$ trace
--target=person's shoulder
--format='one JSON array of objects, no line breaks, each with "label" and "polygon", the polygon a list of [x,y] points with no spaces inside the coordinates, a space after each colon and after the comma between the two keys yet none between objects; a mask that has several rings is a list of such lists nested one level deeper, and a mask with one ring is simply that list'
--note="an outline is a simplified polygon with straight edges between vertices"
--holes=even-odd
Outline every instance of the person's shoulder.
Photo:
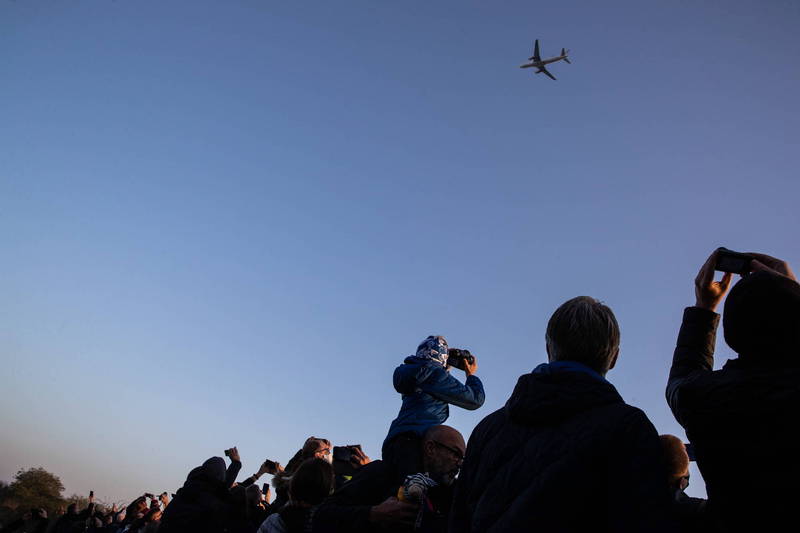
[{"label": "person's shoulder", "polygon": [[721,369],[709,372],[687,384],[683,391],[684,397],[699,405],[734,405],[741,404],[741,408],[757,404],[788,403],[797,404],[800,399],[800,388],[796,385],[800,378],[800,368],[790,368],[766,366],[750,366],[736,359],[728,361]]},{"label": "person's shoulder", "polygon": [[385,499],[385,494],[391,487],[396,476],[395,471],[389,464],[381,460],[375,460],[359,468],[351,480],[344,484],[331,495],[325,502],[340,505],[350,505],[375,504]]},{"label": "person's shoulder", "polygon": [[480,441],[485,435],[494,435],[501,426],[508,422],[508,417],[505,407],[501,407],[483,418],[474,428],[470,437],[471,442],[473,438]]},{"label": "person's shoulder", "polygon": [[279,512],[269,515],[260,526],[257,533],[283,533],[287,531],[285,523]]},{"label": "person's shoulder", "polygon": [[494,424],[505,422],[508,418],[505,406],[502,407],[487,415],[479,422],[476,428],[481,427],[493,426]]},{"label": "person's shoulder", "polygon": [[620,438],[627,438],[624,436],[644,432],[644,434],[650,433],[658,435],[652,422],[644,411],[638,407],[623,402],[606,406],[598,415],[602,422],[601,427]]},{"label": "person's shoulder", "polygon": [[439,362],[414,357],[415,361],[412,363],[407,363],[412,367],[408,370],[413,372],[416,381],[419,385],[424,383],[429,385],[447,382],[448,380],[453,379],[449,372]]},{"label": "person's shoulder", "polygon": [[392,468],[390,464],[382,460],[378,459],[379,460],[374,460],[359,468],[352,478],[348,483],[352,483],[356,481],[362,481],[368,479],[382,478],[392,475]]},{"label": "person's shoulder", "polygon": [[395,375],[400,374],[406,376],[413,376],[418,379],[424,379],[433,373],[439,370],[444,371],[444,368],[439,364],[433,361],[414,356],[410,356],[405,358],[404,362],[395,369]]},{"label": "person's shoulder", "polygon": [[646,413],[640,408],[624,401],[617,403],[609,404],[604,407],[607,412],[613,413],[618,417],[634,419],[647,419]]},{"label": "person's shoulder", "polygon": [[[730,359],[719,369],[706,372],[697,373],[682,381],[680,385],[680,397],[682,405],[707,405],[718,400],[725,401],[738,395],[740,391],[749,391],[753,393],[753,389],[773,390],[786,377],[785,369],[778,369],[768,368],[755,370],[748,368],[738,359]],[[796,387],[796,380],[791,378],[791,387]],[[800,377],[800,370],[795,374]]]}]

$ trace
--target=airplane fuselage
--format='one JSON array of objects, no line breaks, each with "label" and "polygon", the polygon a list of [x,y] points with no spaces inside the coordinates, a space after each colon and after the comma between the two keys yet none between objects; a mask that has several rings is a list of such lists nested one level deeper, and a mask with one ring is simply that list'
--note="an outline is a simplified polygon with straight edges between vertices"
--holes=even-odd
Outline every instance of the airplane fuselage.
[{"label": "airplane fuselage", "polygon": [[558,56],[538,61],[533,61],[526,64],[520,65],[520,68],[532,68],[530,67],[538,68],[542,67],[548,64],[553,63],[564,59],[568,56],[564,55],[560,55],[562,56]]}]

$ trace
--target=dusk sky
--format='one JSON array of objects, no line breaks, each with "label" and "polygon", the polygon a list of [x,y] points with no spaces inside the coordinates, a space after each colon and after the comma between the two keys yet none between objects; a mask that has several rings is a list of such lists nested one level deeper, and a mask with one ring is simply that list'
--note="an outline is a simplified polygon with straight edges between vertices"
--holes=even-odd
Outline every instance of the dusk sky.
[{"label": "dusk sky", "polygon": [[[391,383],[392,370],[429,334],[439,335],[477,355],[487,403],[474,413],[453,408],[448,422],[467,437],[479,420],[505,404],[519,376],[546,360],[544,333],[548,317],[563,301],[581,294],[599,298],[615,311],[623,335],[619,363],[607,376],[628,403],[644,409],[659,432],[686,436],[665,405],[664,390],[682,309],[694,303],[693,278],[715,247],[770,253],[800,268],[797,227],[800,66],[800,3],[792,1],[621,2],[323,1],[0,1],[0,395],[0,479],[10,481],[18,469],[40,466],[62,477],[68,494],[94,491],[102,501],[127,501],[145,492],[176,491],[192,467],[236,444],[243,457],[242,479],[268,457],[285,463],[310,434],[339,444],[360,443],[373,459],[401,402]],[[551,65],[556,81],[520,68],[537,37],[544,57],[570,48],[572,64]],[[734,355],[718,335],[717,367]],[[705,494],[695,469],[689,494]]]}]

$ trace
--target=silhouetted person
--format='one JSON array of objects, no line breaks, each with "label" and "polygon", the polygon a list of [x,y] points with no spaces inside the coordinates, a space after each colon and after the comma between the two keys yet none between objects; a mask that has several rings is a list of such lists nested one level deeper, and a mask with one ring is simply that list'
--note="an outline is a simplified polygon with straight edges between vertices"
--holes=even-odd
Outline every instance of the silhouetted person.
[{"label": "silhouetted person", "polygon": [[573,298],[560,306],[550,318],[545,338],[549,362],[539,365],[529,374],[522,375],[506,405],[483,419],[474,430],[469,440],[463,468],[457,484],[450,525],[452,533],[537,531],[556,532],[651,532],[671,530],[669,513],[670,497],[665,482],[665,463],[656,430],[642,411],[625,403],[611,383],[603,377],[617,362],[620,338],[619,328],[611,309],[591,297]]},{"label": "silhouetted person", "polygon": [[49,524],[46,511],[41,508],[35,508],[25,514],[22,518],[11,522],[0,528],[0,533],[11,533],[15,532],[34,533],[46,533]]},{"label": "silhouetted person", "polygon": [[289,500],[288,491],[292,476],[296,469],[305,461],[312,458],[318,458],[332,464],[333,460],[333,446],[329,440],[312,436],[307,438],[303,445],[288,462],[285,468],[281,468],[273,478],[273,483],[276,493],[276,499],[271,508],[277,511],[285,505]]},{"label": "silhouetted person", "polygon": [[186,481],[165,510],[161,519],[160,533],[180,533],[190,531],[194,533],[217,533],[223,531],[232,515],[232,508],[229,490],[235,481],[241,466],[241,462],[236,447],[227,451],[232,462],[226,470],[225,461],[220,457],[212,457],[189,473]]},{"label": "silhouetted person", "polygon": [[463,384],[449,373],[448,358],[449,347],[443,336],[428,336],[417,348],[415,355],[405,358],[404,363],[396,368],[393,375],[394,388],[402,395],[402,404],[398,415],[392,422],[386,438],[382,446],[382,459],[395,465],[401,480],[405,475],[420,471],[420,440],[429,427],[445,423],[449,416],[449,404],[472,410],[480,408],[486,399],[481,380],[474,374],[477,370],[477,360],[465,364],[466,379]]},{"label": "silhouetted person", "polygon": [[288,503],[277,512],[270,515],[263,523],[259,529],[259,533],[302,533],[311,530],[311,522],[314,509],[333,491],[334,479],[334,471],[332,465],[322,458],[314,457],[306,460],[297,467],[290,480]]},{"label": "silhouetted person", "polygon": [[708,531],[710,526],[705,512],[706,500],[688,496],[684,491],[689,485],[690,476],[689,469],[690,459],[684,444],[678,437],[671,435],[661,435],[660,438],[667,464],[667,477],[666,481],[672,495],[672,508],[675,519],[682,533],[704,533]]},{"label": "silhouetted person", "polygon": [[718,283],[713,280],[716,257],[715,251],[702,267],[695,281],[696,305],[685,309],[666,392],[669,405],[694,447],[697,463],[706,483],[709,514],[720,531],[778,531],[795,521],[795,506],[800,497],[800,456],[795,435],[800,405],[800,286],[788,265],[783,261],[761,254],[752,254],[751,273],[744,276],[731,290],[724,307],[723,320],[725,341],[739,355],[718,370],[713,370],[715,339],[719,316],[714,312],[730,285],[733,276],[726,273]]},{"label": "silhouetted person", "polygon": [[464,439],[458,431],[449,426],[439,425],[429,428],[419,442],[423,471],[399,484],[396,466],[383,460],[373,461],[360,469],[353,478],[339,489],[316,510],[313,519],[313,532],[318,533],[370,532],[386,529],[393,531],[413,531],[416,523],[418,531],[445,532],[452,498],[452,487],[461,465],[465,451]]},{"label": "silhouetted person", "polygon": [[86,520],[94,514],[95,507],[93,494],[90,494],[87,508],[78,512],[76,503],[72,503],[67,506],[66,513],[57,520],[53,529],[54,533],[70,533],[78,527],[83,530]]},{"label": "silhouetted person", "polygon": [[267,517],[269,513],[269,507],[262,504],[262,494],[260,488],[255,483],[251,482],[250,484],[239,484],[231,490],[232,516],[228,523],[226,530],[227,533],[255,533],[259,527]]}]

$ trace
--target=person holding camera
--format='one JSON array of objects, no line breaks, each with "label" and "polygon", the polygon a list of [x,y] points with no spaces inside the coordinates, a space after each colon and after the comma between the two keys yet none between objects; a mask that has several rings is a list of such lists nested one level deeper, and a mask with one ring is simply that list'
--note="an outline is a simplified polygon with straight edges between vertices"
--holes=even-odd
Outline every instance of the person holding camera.
[{"label": "person holding camera", "polygon": [[160,533],[181,533],[185,531],[196,533],[218,533],[226,528],[232,511],[229,491],[233,485],[242,466],[238,449],[234,447],[224,451],[231,462],[228,468],[221,457],[211,457],[201,465],[190,471],[184,484],[177,492],[163,514],[159,529]]},{"label": "person holding camera", "polygon": [[[676,419],[684,428],[694,447],[698,467],[706,483],[708,498],[707,509],[716,529],[722,531],[781,531],[796,520],[795,506],[800,496],[800,456],[797,451],[796,422],[800,408],[800,285],[788,264],[780,259],[757,253],[743,254],[719,248],[709,256],[694,281],[696,304],[684,310],[666,390],[667,401]],[[715,311],[730,288],[722,315],[725,342],[738,356],[714,371],[714,352],[720,315]],[[733,274],[741,274],[741,279],[731,288]],[[725,272],[718,282],[714,278],[715,271]]]},{"label": "person holding camera", "polygon": [[[428,336],[418,347],[415,355],[407,357],[402,364],[395,369],[393,377],[394,388],[402,395],[402,405],[399,413],[392,423],[382,447],[382,458],[396,468],[401,481],[408,475],[420,472],[422,467],[420,447],[422,437],[429,428],[442,424],[449,418],[449,404],[470,410],[481,408],[486,398],[481,380],[475,374],[478,367],[476,359],[469,351],[450,348],[443,336]],[[463,384],[449,373],[451,366],[463,370],[467,377]]]}]

